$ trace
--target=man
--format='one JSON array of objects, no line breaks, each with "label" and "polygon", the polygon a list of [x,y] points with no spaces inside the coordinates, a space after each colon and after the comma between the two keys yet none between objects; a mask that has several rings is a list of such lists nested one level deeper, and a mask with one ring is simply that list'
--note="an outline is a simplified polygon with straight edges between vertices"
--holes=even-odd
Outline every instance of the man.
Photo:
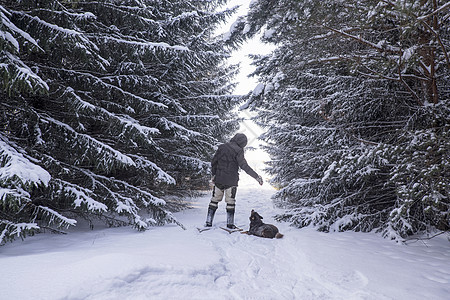
[{"label": "man", "polygon": [[248,164],[244,156],[244,148],[247,144],[247,138],[243,133],[238,133],[227,143],[219,145],[219,146],[211,162],[212,170],[212,180],[214,184],[212,197],[209,204],[206,222],[205,226],[211,227],[218,204],[222,199],[225,194],[225,198],[227,215],[227,227],[232,229],[236,228],[234,224],[235,203],[235,199],[239,178],[239,167],[251,176],[257,180],[260,185],[263,185],[263,180]]}]

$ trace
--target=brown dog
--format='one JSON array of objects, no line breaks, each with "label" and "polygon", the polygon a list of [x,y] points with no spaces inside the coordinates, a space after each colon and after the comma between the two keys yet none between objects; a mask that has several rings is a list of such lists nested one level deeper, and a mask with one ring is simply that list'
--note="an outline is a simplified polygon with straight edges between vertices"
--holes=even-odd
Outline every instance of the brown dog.
[{"label": "brown dog", "polygon": [[250,220],[250,226],[249,230],[246,234],[267,238],[282,238],[283,234],[279,233],[279,231],[277,227],[271,224],[266,224],[262,222],[263,217],[253,210],[251,211]]}]

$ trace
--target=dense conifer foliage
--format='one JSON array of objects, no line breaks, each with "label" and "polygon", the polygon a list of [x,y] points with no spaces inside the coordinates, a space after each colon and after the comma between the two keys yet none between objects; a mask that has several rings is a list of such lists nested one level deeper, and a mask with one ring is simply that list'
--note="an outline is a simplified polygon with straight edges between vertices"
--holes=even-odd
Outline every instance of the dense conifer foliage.
[{"label": "dense conifer foliage", "polygon": [[171,204],[168,195],[183,194],[203,186],[210,156],[215,145],[229,136],[237,127],[236,117],[230,112],[240,99],[231,95],[236,67],[228,66],[224,63],[234,45],[233,39],[224,40],[213,36],[214,31],[233,11],[217,9],[226,1],[114,0],[88,1],[21,0],[17,1],[2,1],[0,7],[0,71],[1,75],[0,134],[0,242],[27,235],[45,228],[56,230],[75,224],[80,217],[92,221],[96,216],[111,225],[131,224],[141,230],[151,225],[175,222],[170,212]]},{"label": "dense conifer foliage", "polygon": [[249,37],[262,30],[263,41],[273,43],[278,47],[269,56],[255,56],[256,74],[260,76],[261,82],[249,97],[247,106],[258,111],[257,121],[268,130],[264,136],[272,159],[268,171],[274,175],[273,181],[280,189],[275,197],[278,204],[286,208],[286,213],[278,217],[299,226],[316,225],[321,230],[380,230],[386,237],[397,238],[418,233],[449,229],[450,193],[450,60],[450,5],[447,1],[425,0],[391,1],[325,1],[258,0],[252,2],[249,14],[238,23],[234,34]]}]

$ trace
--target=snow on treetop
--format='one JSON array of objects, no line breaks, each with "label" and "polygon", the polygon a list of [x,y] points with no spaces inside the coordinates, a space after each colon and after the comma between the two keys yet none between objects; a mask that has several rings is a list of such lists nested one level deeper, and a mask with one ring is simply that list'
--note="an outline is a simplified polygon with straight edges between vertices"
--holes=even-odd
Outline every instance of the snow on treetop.
[{"label": "snow on treetop", "polygon": [[232,23],[228,32],[223,34],[223,41],[227,41],[231,38],[232,34],[236,31],[237,26],[241,21],[240,17],[239,19]]},{"label": "snow on treetop", "polygon": [[249,8],[250,8],[255,5],[256,5],[259,0],[251,0],[250,5],[249,3]]},{"label": "snow on treetop", "polygon": [[272,38],[275,32],[276,32],[275,29],[269,29],[265,31],[264,34],[264,38],[268,39]]},{"label": "snow on treetop", "polygon": [[179,22],[182,20],[192,18],[199,17],[199,15],[197,11],[193,11],[189,12],[184,12],[177,16],[171,19],[170,22],[172,24]]},{"label": "snow on treetop", "polygon": [[244,33],[244,35],[248,33],[251,29],[251,25],[247,23],[246,23],[242,32],[243,35]]},{"label": "snow on treetop", "polygon": [[252,93],[253,96],[258,96],[263,92],[265,87],[264,83],[259,83],[255,88]]}]

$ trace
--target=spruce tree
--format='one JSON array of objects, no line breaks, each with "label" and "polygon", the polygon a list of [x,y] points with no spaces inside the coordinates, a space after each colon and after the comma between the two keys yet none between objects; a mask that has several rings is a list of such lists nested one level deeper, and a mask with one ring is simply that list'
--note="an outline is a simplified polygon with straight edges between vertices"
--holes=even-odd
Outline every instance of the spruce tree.
[{"label": "spruce tree", "polygon": [[174,194],[181,195],[205,185],[209,159],[215,146],[237,128],[236,116],[230,111],[240,99],[229,94],[234,86],[230,82],[237,69],[223,64],[236,43],[212,36],[215,29],[233,10],[217,11],[217,7],[225,1],[133,1],[105,0],[92,2],[74,1],[2,1],[0,32],[1,65],[0,142],[0,243],[44,229],[58,230],[75,224],[81,217],[90,220],[100,218],[110,225],[130,224],[141,230],[153,225],[176,222],[170,211],[180,204],[170,200]]},{"label": "spruce tree", "polygon": [[286,0],[271,1],[260,0],[254,2],[246,19],[242,19],[237,34],[250,36],[262,30],[263,41],[274,43],[279,47],[269,55],[255,58],[256,74],[262,81],[249,97],[248,106],[258,111],[257,121],[268,130],[263,137],[268,143],[268,151],[272,158],[268,171],[274,175],[273,183],[282,188],[275,196],[277,203],[286,208],[286,213],[278,217],[299,226],[315,225],[321,230],[381,230],[386,237],[397,238],[434,229],[448,230],[450,180],[449,100],[448,85],[450,72],[448,62],[449,40],[448,11],[450,6],[442,1],[295,1]]}]

